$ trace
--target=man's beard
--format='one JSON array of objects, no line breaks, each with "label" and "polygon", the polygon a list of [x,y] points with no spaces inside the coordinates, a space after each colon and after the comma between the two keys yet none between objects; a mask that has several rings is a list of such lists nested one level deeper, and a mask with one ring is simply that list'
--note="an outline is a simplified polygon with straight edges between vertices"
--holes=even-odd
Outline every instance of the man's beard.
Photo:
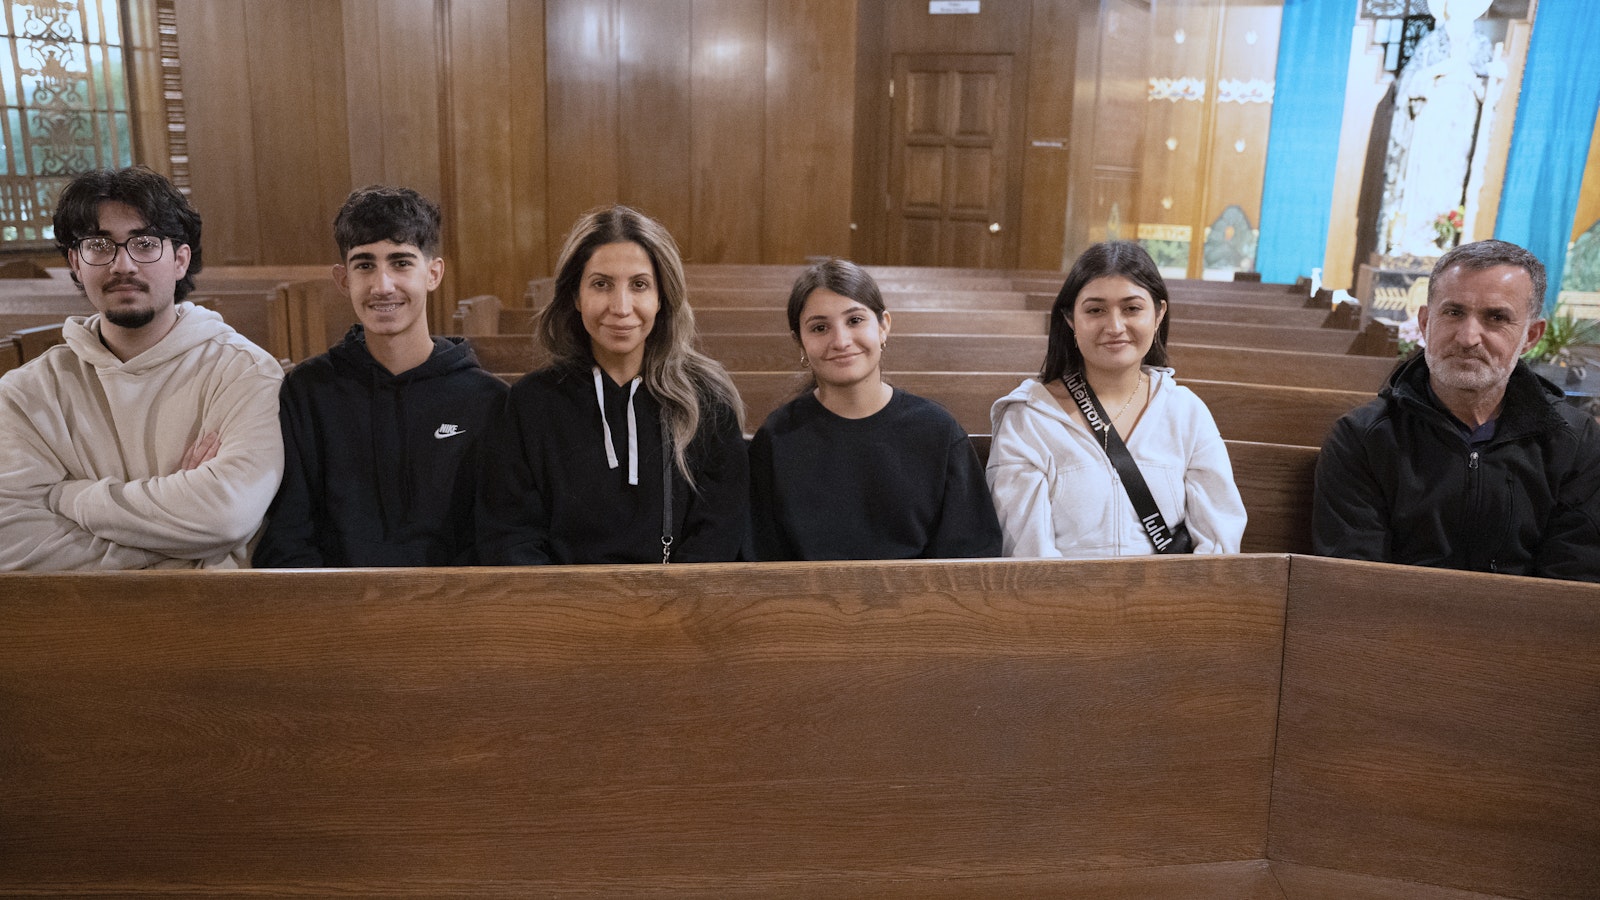
[{"label": "man's beard", "polygon": [[[1484,391],[1503,386],[1510,373],[1509,369],[1503,370],[1493,362],[1481,356],[1449,356],[1429,350],[1425,352],[1430,374],[1437,382],[1453,389],[1467,391]],[[1467,360],[1475,360],[1480,365],[1473,365]]]},{"label": "man's beard", "polygon": [[116,326],[127,329],[137,329],[145,326],[152,322],[155,316],[155,311],[153,307],[145,307],[143,308],[118,308],[107,311],[104,315],[105,319]]}]

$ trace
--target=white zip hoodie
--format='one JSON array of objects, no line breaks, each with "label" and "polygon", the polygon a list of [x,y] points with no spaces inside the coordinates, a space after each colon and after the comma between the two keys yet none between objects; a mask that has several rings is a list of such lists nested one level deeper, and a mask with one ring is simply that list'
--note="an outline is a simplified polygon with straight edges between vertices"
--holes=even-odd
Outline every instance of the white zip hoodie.
[{"label": "white zip hoodie", "polygon": [[[239,567],[248,561],[248,548],[278,487],[284,465],[277,409],[281,367],[266,353],[225,325],[218,313],[181,302],[175,326],[158,344],[124,364],[101,343],[99,316],[68,318],[62,331],[66,342],[0,379],[0,570],[69,570],[162,567]],[[178,470],[185,452],[201,436],[214,430],[222,438],[217,456],[192,471]]]},{"label": "white zip hoodie", "polygon": [[[1092,558],[1155,553],[1153,547],[1116,472],[1097,437],[1034,379],[1029,379],[991,407],[992,442],[986,474],[1003,532],[1003,555],[1010,557]],[[1171,368],[1143,367],[1151,382],[1150,402],[1127,445],[1169,527],[1185,521],[1199,553],[1237,553],[1247,519],[1223,441],[1206,406],[1193,392],[1173,381]]]}]

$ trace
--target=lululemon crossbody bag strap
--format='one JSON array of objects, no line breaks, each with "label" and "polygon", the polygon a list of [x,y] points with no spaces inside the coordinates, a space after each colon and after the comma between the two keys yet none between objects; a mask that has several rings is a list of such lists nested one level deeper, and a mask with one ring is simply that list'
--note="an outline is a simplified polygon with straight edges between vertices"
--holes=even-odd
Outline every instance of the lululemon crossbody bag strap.
[{"label": "lululemon crossbody bag strap", "polygon": [[1074,372],[1063,378],[1063,383],[1081,411],[1094,434],[1102,439],[1104,449],[1119,477],[1157,554],[1193,553],[1193,540],[1185,524],[1180,522],[1175,529],[1169,528],[1159,510],[1137,465],[1095,394],[1081,374]]},{"label": "lululemon crossbody bag strap", "polygon": [[664,416],[661,423],[663,470],[662,474],[663,488],[663,512],[661,542],[662,546],[662,565],[669,564],[674,539],[673,534],[673,494],[672,475],[673,447],[670,431]]}]

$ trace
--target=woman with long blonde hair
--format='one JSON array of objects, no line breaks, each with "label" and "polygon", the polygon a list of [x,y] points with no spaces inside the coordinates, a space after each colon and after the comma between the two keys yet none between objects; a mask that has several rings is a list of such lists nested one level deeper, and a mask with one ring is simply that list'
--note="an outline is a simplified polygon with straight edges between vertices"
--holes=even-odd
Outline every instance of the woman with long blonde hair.
[{"label": "woman with long blonde hair", "polygon": [[486,442],[478,505],[479,554],[489,564],[686,562],[734,560],[742,552],[747,528],[748,469],[742,436],[742,403],[721,365],[693,349],[695,329],[678,248],[661,224],[629,207],[615,206],[589,212],[574,225],[560,254],[553,298],[535,319],[535,337],[549,364],[516,382]]}]

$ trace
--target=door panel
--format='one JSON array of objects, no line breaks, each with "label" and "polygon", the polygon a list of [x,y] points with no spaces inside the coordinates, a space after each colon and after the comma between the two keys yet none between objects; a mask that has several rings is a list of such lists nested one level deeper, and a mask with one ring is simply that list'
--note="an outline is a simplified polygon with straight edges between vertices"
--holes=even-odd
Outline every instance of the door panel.
[{"label": "door panel", "polygon": [[892,143],[890,153],[890,264],[999,268],[1010,267],[1015,257],[1013,220],[1005,202],[1008,175],[1013,169],[1009,136],[1012,56],[1008,55],[907,54],[895,56]]}]

